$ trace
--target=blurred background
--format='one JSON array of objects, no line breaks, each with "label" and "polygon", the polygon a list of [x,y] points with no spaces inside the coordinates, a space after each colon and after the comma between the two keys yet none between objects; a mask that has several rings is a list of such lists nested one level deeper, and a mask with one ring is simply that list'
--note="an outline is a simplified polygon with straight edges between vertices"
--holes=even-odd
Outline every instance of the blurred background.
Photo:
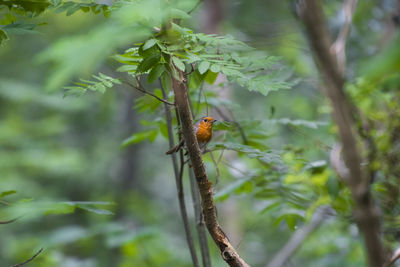
[{"label": "blurred background", "polygon": [[[0,47],[0,222],[17,218],[13,223],[0,225],[0,266],[9,266],[28,259],[41,247],[45,250],[28,266],[99,267],[118,266],[192,266],[179,212],[175,182],[170,158],[163,153],[169,149],[167,139],[161,134],[147,135],[130,146],[122,147],[121,143],[133,134],[145,132],[164,117],[162,112],[149,113],[133,106],[146,100],[150,103],[152,99],[128,87],[117,86],[100,93],[89,93],[79,97],[72,96],[64,97],[63,88],[82,78],[87,79],[98,71],[116,77],[118,64],[111,56],[122,52],[146,36],[146,32],[133,32],[117,26],[118,21],[106,18],[103,14],[76,12],[70,15],[48,11],[40,16],[25,20],[43,23],[34,34],[11,35],[9,40]],[[278,151],[279,163],[270,160],[268,166],[254,158],[232,151],[224,151],[217,169],[209,154],[204,156],[210,179],[214,184],[217,175],[219,182],[215,191],[219,219],[224,230],[243,257],[254,266],[264,266],[300,227],[309,222],[317,207],[328,204],[336,210],[309,236],[286,266],[365,266],[363,245],[349,211],[351,204],[348,191],[328,167],[329,154],[335,142],[336,128],[331,124],[329,104],[320,93],[319,80],[310,50],[291,2],[270,0],[236,1],[216,0],[202,2],[182,24],[197,32],[229,34],[268,55],[280,57],[281,64],[291,70],[289,74],[296,82],[292,89],[270,92],[267,97],[232,84],[224,88],[215,84],[204,89],[212,96],[232,102],[231,115],[256,142],[254,146],[264,151]],[[396,25],[392,17],[397,7],[396,0],[363,0],[358,3],[347,47],[348,66],[345,75],[353,81],[369,71],[364,68],[375,64],[374,56],[385,50],[397,36]],[[341,1],[323,1],[332,36],[336,36],[344,20]],[[184,175],[185,198],[193,232],[195,225],[188,175]],[[209,239],[212,266],[226,266],[215,244]],[[229,138],[230,133],[217,125],[213,143]],[[182,10],[191,10],[198,2],[190,0],[179,3]],[[214,108],[208,112],[221,122],[225,120]],[[222,150],[215,150],[212,155],[218,160]],[[393,237],[391,245],[399,243]],[[196,117],[206,112],[203,108]]]}]

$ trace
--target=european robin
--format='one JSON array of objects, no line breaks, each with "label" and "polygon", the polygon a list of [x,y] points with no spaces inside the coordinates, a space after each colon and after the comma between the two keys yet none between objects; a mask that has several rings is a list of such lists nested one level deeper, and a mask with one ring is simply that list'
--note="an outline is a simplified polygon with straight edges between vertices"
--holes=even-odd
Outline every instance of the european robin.
[{"label": "european robin", "polygon": [[[212,136],[212,131],[213,123],[217,121],[212,117],[202,117],[194,126],[194,129],[196,136],[200,149],[204,149],[207,143],[211,140]],[[179,144],[167,151],[166,154],[171,154],[177,152],[184,144],[184,139],[180,140]]]}]

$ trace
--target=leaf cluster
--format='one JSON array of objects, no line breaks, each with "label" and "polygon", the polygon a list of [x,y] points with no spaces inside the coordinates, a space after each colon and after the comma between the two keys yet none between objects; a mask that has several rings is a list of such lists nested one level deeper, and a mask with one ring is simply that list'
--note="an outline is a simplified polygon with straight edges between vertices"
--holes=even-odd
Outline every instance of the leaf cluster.
[{"label": "leaf cluster", "polygon": [[87,92],[88,90],[92,91],[96,91],[101,93],[105,92],[107,88],[111,88],[116,84],[122,84],[120,80],[118,79],[113,78],[102,73],[99,73],[98,76],[94,75],[93,74],[94,81],[82,79],[78,82],[75,83],[75,86],[68,86],[64,88],[65,90],[65,96],[75,95],[76,96],[80,96]]},{"label": "leaf cluster", "polygon": [[271,91],[291,88],[294,82],[286,82],[290,77],[291,73],[279,66],[278,58],[270,56],[261,56],[244,43],[234,39],[230,36],[209,35],[201,33],[194,33],[190,29],[184,28],[172,23],[170,28],[163,30],[152,38],[137,46],[129,49],[123,54],[115,56],[116,60],[123,64],[118,70],[133,75],[140,75],[147,74],[147,83],[152,83],[166,73],[179,79],[176,68],[185,73],[189,82],[189,86],[197,90],[204,81],[210,84],[214,83],[219,73],[226,75],[230,81],[235,82],[251,91],[256,91],[266,95]]},{"label": "leaf cluster", "polygon": [[52,10],[56,13],[66,12],[66,15],[69,16],[80,10],[84,12],[88,12],[90,11],[96,14],[103,12],[104,16],[108,17],[110,14],[110,7],[105,4],[100,4],[94,1],[86,1],[80,2],[56,0],[0,0],[0,15],[3,17],[0,21],[0,45],[4,44],[4,42],[8,40],[10,34],[32,34],[38,32],[34,29],[46,23],[28,23],[24,21],[28,18],[36,17],[48,10]]}]

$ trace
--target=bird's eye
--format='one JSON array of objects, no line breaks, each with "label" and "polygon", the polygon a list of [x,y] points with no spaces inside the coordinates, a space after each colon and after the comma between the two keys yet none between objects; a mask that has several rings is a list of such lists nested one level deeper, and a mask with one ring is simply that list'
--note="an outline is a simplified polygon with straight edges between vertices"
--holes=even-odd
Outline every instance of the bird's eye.
[{"label": "bird's eye", "polygon": [[209,121],[207,119],[203,119],[204,123],[205,122]]}]

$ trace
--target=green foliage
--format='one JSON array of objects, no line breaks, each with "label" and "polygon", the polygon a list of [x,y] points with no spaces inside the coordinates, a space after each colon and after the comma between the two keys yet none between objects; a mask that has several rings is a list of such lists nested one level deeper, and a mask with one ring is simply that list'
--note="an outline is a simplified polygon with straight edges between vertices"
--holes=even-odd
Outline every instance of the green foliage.
[{"label": "green foliage", "polygon": [[5,191],[1,192],[0,197],[0,198],[4,198],[5,196],[17,193],[17,191],[13,190],[7,190],[9,191]]},{"label": "green foliage", "polygon": [[34,34],[38,33],[35,29],[39,24],[30,23],[26,23],[19,21],[15,21],[17,22],[11,22],[9,23],[5,22],[5,25],[0,25],[0,45],[4,44],[5,41],[9,40],[8,34]]},{"label": "green foliage", "polygon": [[98,76],[94,75],[93,74],[93,78],[97,81],[93,81],[81,79],[81,82],[77,82],[76,81],[75,86],[70,86],[64,87],[66,91],[64,96],[73,95],[79,96],[87,92],[87,90],[93,91],[97,91],[101,93],[105,92],[107,88],[111,88],[112,87],[116,84],[122,84],[120,80],[111,77],[101,73],[100,72]]},{"label": "green foliage", "polygon": [[26,34],[39,33],[34,29],[37,27],[46,24],[44,23],[28,23],[23,20],[19,20],[19,17],[36,17],[48,10],[52,10],[56,13],[66,12],[66,15],[69,16],[80,10],[84,12],[92,11],[95,14],[102,12],[107,18],[110,14],[110,9],[108,5],[103,4],[99,4],[95,2],[80,2],[56,0],[39,0],[35,1],[17,0],[4,0],[0,2],[0,14],[5,16],[0,21],[0,45],[4,44],[9,39],[8,35],[13,34]]},{"label": "green foliage", "polygon": [[156,129],[154,130],[150,130],[139,132],[134,134],[130,137],[126,139],[122,142],[121,146],[124,147],[141,142],[145,140],[148,140],[152,142],[154,141],[158,134],[158,130]]},{"label": "green foliage", "polygon": [[368,81],[374,84],[379,83],[383,79],[387,78],[394,74],[398,74],[400,70],[400,50],[398,49],[398,45],[400,41],[400,34],[397,33],[388,43],[384,50],[380,53],[367,61],[367,65],[365,63],[361,69],[362,76],[368,77]]},{"label": "green foliage", "polygon": [[[272,91],[276,91],[282,89],[290,89],[294,82],[285,82],[290,76],[290,72],[281,68],[277,68],[278,64],[277,58],[273,57],[263,56],[253,52],[249,46],[228,36],[221,36],[201,34],[195,34],[192,30],[173,24],[171,28],[149,39],[139,46],[128,49],[125,53],[114,57],[117,61],[123,64],[118,70],[133,75],[149,74],[148,82],[153,82],[163,74],[176,76],[175,68],[183,72],[189,73],[190,84],[197,90],[201,83],[205,81],[210,84],[214,83],[219,73],[225,74],[231,81],[234,81],[252,91],[257,91],[265,95]],[[192,83],[192,79],[196,79],[196,83]]]},{"label": "green foliage", "polygon": [[66,16],[69,16],[80,10],[86,13],[91,11],[95,14],[97,14],[101,12],[103,12],[104,16],[107,17],[110,15],[110,9],[108,5],[103,4],[99,4],[95,2],[79,2],[69,1],[63,2],[59,1],[61,2],[53,8],[55,8],[55,13],[59,13],[66,12]]},{"label": "green foliage", "polygon": [[39,14],[43,12],[49,7],[53,4],[51,1],[45,0],[30,1],[18,0],[2,0],[0,3],[0,7],[5,6],[10,10],[16,13],[21,13],[25,15],[32,15],[34,16]]}]

